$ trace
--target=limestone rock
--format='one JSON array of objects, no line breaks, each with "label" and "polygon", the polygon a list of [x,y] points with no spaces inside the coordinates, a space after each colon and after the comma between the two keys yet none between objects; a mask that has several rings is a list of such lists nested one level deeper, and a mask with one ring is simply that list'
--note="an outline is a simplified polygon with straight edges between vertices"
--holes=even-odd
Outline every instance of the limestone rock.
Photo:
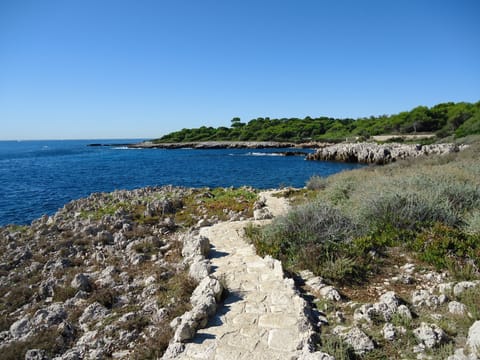
[{"label": "limestone rock", "polygon": [[429,324],[422,322],[420,326],[413,330],[413,332],[418,341],[422,344],[427,348],[430,349],[435,347],[446,342],[448,338],[444,331],[439,327],[435,324]]},{"label": "limestone rock", "polygon": [[210,244],[208,238],[201,236],[193,236],[190,234],[184,236],[183,240],[184,244],[182,251],[182,255],[186,258],[194,256],[199,255],[206,257],[210,250]]},{"label": "limestone rock", "polygon": [[459,302],[455,301],[453,301],[448,304],[448,309],[451,314],[458,315],[463,315],[467,313],[467,307],[463,304]]},{"label": "limestone rock", "polygon": [[467,343],[467,345],[472,352],[478,354],[480,354],[480,320],[477,320],[470,328],[468,332]]},{"label": "limestone rock", "polygon": [[86,307],[79,319],[79,323],[84,331],[88,331],[88,326],[87,324],[91,322],[100,320],[106,316],[109,312],[109,310],[104,307],[104,306],[97,302],[94,303]]},{"label": "limestone rock", "polygon": [[31,320],[32,325],[37,327],[44,325],[48,327],[59,324],[67,317],[67,313],[62,303],[55,303],[45,308],[38,310],[34,315]]},{"label": "limestone rock", "polygon": [[37,349],[31,349],[27,351],[25,355],[25,360],[49,360],[49,358],[47,355],[45,350]]},{"label": "limestone rock", "polygon": [[255,209],[253,214],[255,220],[262,220],[269,219],[273,218],[273,216],[269,209],[265,207],[264,208],[256,209]]},{"label": "limestone rock", "polygon": [[478,360],[479,358],[476,354],[472,353],[466,355],[463,348],[459,348],[461,349],[456,349],[453,355],[451,355],[446,359],[449,360]]},{"label": "limestone rock", "polygon": [[89,292],[91,291],[91,283],[89,277],[82,273],[80,273],[75,275],[70,285],[75,289],[84,291]]},{"label": "limestone rock", "polygon": [[395,340],[397,333],[394,325],[390,323],[386,323],[383,328],[382,331],[383,338],[389,341],[391,341]]},{"label": "limestone rock", "polygon": [[470,288],[476,287],[478,284],[478,282],[470,281],[463,281],[458,283],[453,287],[453,291],[455,296],[459,296],[461,294],[466,290]]},{"label": "limestone rock", "polygon": [[333,329],[333,333],[339,336],[348,344],[353,348],[356,354],[361,355],[365,353],[374,350],[375,346],[372,340],[359,328],[355,326],[351,328],[345,327],[339,325]]},{"label": "limestone rock", "polygon": [[201,281],[201,280],[209,275],[211,270],[211,265],[209,260],[198,260],[200,261],[195,261],[190,265],[189,270],[189,276],[195,280],[197,281]]},{"label": "limestone rock", "polygon": [[9,330],[11,335],[14,339],[17,339],[23,336],[28,334],[31,330],[31,325],[29,316],[24,316],[24,317],[16,321],[11,325]]},{"label": "limestone rock", "polygon": [[328,300],[335,301],[339,301],[341,300],[341,296],[339,292],[332,286],[326,286],[322,288],[321,288],[319,292],[321,296]]},{"label": "limestone rock", "polygon": [[452,152],[456,152],[465,148],[465,146],[459,146],[455,144],[412,145],[408,144],[384,144],[380,145],[375,143],[342,143],[329,146],[319,149],[313,154],[307,155],[307,160],[323,160],[364,163],[373,164],[386,164],[401,159],[414,158],[431,154],[447,154]]},{"label": "limestone rock", "polygon": [[446,299],[446,297],[444,297],[440,298],[440,297],[432,294],[428,291],[424,289],[420,289],[422,290],[417,290],[412,293],[412,304],[417,307],[425,306],[431,308],[435,308],[442,304]]}]

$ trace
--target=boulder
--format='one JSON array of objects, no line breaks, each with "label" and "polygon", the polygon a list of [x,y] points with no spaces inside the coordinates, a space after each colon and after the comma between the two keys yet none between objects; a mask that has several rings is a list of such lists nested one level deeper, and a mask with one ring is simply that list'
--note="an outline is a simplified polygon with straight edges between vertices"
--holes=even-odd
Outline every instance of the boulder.
[{"label": "boulder", "polygon": [[477,320],[470,328],[468,332],[467,343],[467,345],[471,351],[472,352],[478,354],[480,354],[480,320]]},{"label": "boulder", "polygon": [[99,303],[95,302],[86,307],[79,319],[79,323],[81,327],[84,331],[88,331],[88,323],[98,321],[102,319],[109,314],[109,310]]},{"label": "boulder", "polygon": [[38,310],[34,315],[31,320],[31,324],[35,327],[44,326],[49,327],[53,325],[57,325],[67,318],[67,313],[63,304],[61,303],[54,303],[46,308]]},{"label": "boulder", "polygon": [[339,325],[333,329],[333,333],[339,336],[348,344],[352,347],[357,355],[361,355],[365,353],[374,350],[375,346],[372,340],[359,328],[355,326],[351,328],[345,327]]},{"label": "boulder", "polygon": [[273,215],[268,208],[264,207],[263,208],[257,209],[255,209],[253,214],[255,220],[261,220],[272,219],[273,217]]},{"label": "boulder", "polygon": [[476,287],[478,283],[473,281],[463,281],[458,283],[453,287],[453,291],[455,296],[459,296],[461,294],[466,290],[470,288]]},{"label": "boulder", "polygon": [[458,315],[463,315],[467,313],[467,307],[463,304],[459,302],[455,301],[451,301],[448,305],[448,309],[451,314]]},{"label": "boulder", "polygon": [[211,265],[209,260],[198,260],[200,261],[195,261],[190,265],[189,270],[189,276],[195,280],[197,281],[201,281],[201,280],[209,275],[211,270]]},{"label": "boulder", "polygon": [[86,275],[82,273],[80,273],[75,275],[70,285],[77,290],[85,291],[86,292],[90,292],[92,288],[90,278]]},{"label": "boulder", "polygon": [[45,350],[37,349],[31,349],[27,351],[25,355],[25,360],[48,360],[50,359],[47,355]]},{"label": "boulder", "polygon": [[386,323],[383,328],[382,330],[382,334],[385,340],[391,341],[395,340],[397,333],[396,335],[396,330],[394,325],[390,323]]},{"label": "boulder", "polygon": [[20,319],[16,321],[10,326],[9,331],[11,335],[14,339],[18,339],[28,334],[32,329],[32,327],[29,316],[25,316]]},{"label": "boulder", "polygon": [[435,324],[429,324],[422,322],[420,326],[412,331],[419,342],[425,346],[425,348],[430,349],[442,344],[446,342],[448,338],[444,331],[439,327]]},{"label": "boulder", "polygon": [[201,236],[192,236],[192,234],[188,234],[183,237],[183,242],[184,244],[182,250],[182,256],[187,258],[198,255],[206,257],[210,250],[210,243],[207,237]]}]

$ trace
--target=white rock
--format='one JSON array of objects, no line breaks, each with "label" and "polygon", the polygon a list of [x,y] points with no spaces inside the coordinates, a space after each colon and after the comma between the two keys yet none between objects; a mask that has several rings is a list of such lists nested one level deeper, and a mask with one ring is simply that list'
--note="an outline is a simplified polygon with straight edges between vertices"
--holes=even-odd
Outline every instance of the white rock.
[{"label": "white rock", "polygon": [[87,324],[91,322],[100,320],[110,313],[104,306],[97,302],[96,302],[86,307],[79,319],[79,323],[81,327],[84,331],[88,331],[88,327]]},{"label": "white rock", "polygon": [[434,308],[440,305],[441,303],[441,299],[437,296],[432,294],[428,291],[424,289],[420,289],[422,290],[415,290],[412,294],[412,304],[417,307],[424,306]]},{"label": "white rock", "polygon": [[435,347],[443,343],[447,340],[447,336],[443,330],[435,324],[427,324],[422,321],[421,326],[413,330],[415,336],[426,348],[430,349]]},{"label": "white rock", "polygon": [[466,290],[477,286],[477,283],[472,281],[463,281],[458,283],[454,286],[453,291],[455,296],[458,296]]},{"label": "white rock", "polygon": [[156,277],[152,275],[144,279],[144,285],[147,286],[151,285],[156,283]]},{"label": "white rock", "polygon": [[49,326],[56,325],[60,323],[67,318],[67,313],[62,303],[54,303],[47,307],[39,310],[35,313],[31,320],[32,325],[36,326],[40,326],[44,325]]},{"label": "white rock", "polygon": [[412,314],[410,310],[407,306],[402,304],[402,305],[399,306],[397,310],[397,314],[408,319],[412,319]]},{"label": "white rock", "polygon": [[27,351],[25,355],[25,360],[48,360],[49,358],[47,355],[45,350],[37,349],[31,349]]},{"label": "white rock", "polygon": [[459,315],[463,315],[466,314],[467,310],[466,306],[463,304],[459,302],[455,301],[451,301],[448,305],[448,309],[451,314]]},{"label": "white rock", "polygon": [[199,255],[206,257],[210,250],[210,243],[207,237],[201,236],[192,236],[192,234],[188,234],[183,237],[183,242],[184,244],[182,250],[182,256],[186,258],[194,256]]},{"label": "white rock", "polygon": [[448,282],[450,283],[442,283],[437,285],[438,292],[441,294],[447,294],[451,292],[453,288],[454,284],[453,282]]},{"label": "white rock", "polygon": [[198,261],[194,261],[189,267],[189,276],[195,280],[197,281],[201,281],[201,280],[209,275],[211,270],[211,265],[209,260],[202,260]]},{"label": "white rock", "polygon": [[480,320],[477,320],[470,328],[468,332],[467,343],[467,345],[472,352],[480,355]]},{"label": "white rock", "polygon": [[400,268],[402,269],[404,273],[408,274],[412,274],[415,270],[415,264],[411,263],[408,263],[404,265]]},{"label": "white rock", "polygon": [[264,208],[256,209],[253,214],[255,220],[261,220],[272,219],[273,217],[273,216],[269,209],[265,207]]},{"label": "white rock", "polygon": [[362,330],[355,326],[355,327],[350,328],[342,326],[338,326],[333,329],[333,333],[339,336],[348,344],[353,348],[356,354],[360,355],[373,350],[375,346],[373,342]]},{"label": "white rock", "polygon": [[451,355],[446,359],[449,360],[475,360],[479,359],[474,355],[476,354],[470,354],[469,356],[465,355],[463,347],[459,349],[456,349],[453,355]]},{"label": "white rock", "polygon": [[394,325],[390,323],[386,323],[383,328],[382,331],[383,338],[389,341],[393,341],[396,337],[396,330]]},{"label": "white rock", "polygon": [[326,286],[323,279],[321,277],[317,276],[313,276],[306,281],[306,285],[310,287],[313,291],[319,292],[322,288]]},{"label": "white rock", "polygon": [[328,300],[335,301],[339,301],[341,300],[341,296],[337,289],[336,289],[332,286],[326,286],[322,288],[321,288],[319,292],[319,294],[323,297]]},{"label": "white rock", "polygon": [[91,290],[91,284],[90,280],[88,276],[82,273],[77,273],[74,277],[70,285],[77,290],[80,290],[88,292]]},{"label": "white rock", "polygon": [[27,334],[31,331],[31,325],[30,320],[28,316],[24,316],[24,317],[16,321],[11,325],[9,330],[11,335],[15,339],[17,339]]}]

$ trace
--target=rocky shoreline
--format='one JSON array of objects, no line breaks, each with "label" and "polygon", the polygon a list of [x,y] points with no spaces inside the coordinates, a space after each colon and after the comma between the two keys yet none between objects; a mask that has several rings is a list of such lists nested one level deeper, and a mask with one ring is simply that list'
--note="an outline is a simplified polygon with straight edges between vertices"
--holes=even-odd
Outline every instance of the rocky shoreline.
[{"label": "rocky shoreline", "polygon": [[376,164],[381,165],[401,160],[431,155],[443,155],[464,150],[468,145],[446,144],[418,145],[419,144],[401,144],[395,143],[387,144],[365,143],[342,143],[324,147],[318,150],[313,154],[307,155],[306,160],[312,160],[335,161],[354,163]]},{"label": "rocky shoreline", "polygon": [[276,142],[270,141],[266,142],[246,141],[213,141],[193,142],[171,143],[156,143],[148,141],[136,144],[128,144],[128,148],[151,149],[180,149],[184,148],[201,149],[257,149],[280,148],[297,148],[301,149],[312,148],[319,148],[330,145],[329,143],[315,142],[304,143],[282,142]]},{"label": "rocky shoreline", "polygon": [[[428,145],[395,143],[381,144],[373,142],[362,142],[348,143],[348,142],[336,144],[321,142],[298,143],[288,142],[261,142],[239,141],[218,141],[196,142],[174,143],[156,143],[149,141],[135,144],[123,144],[121,145],[134,149],[276,149],[316,149],[315,153],[311,153],[300,151],[281,151],[274,153],[280,156],[305,156],[306,160],[336,161],[340,162],[373,164],[382,165],[401,160],[431,155],[443,155],[464,150],[469,145],[462,145],[449,143]],[[91,144],[88,146],[114,146],[109,144]]]},{"label": "rocky shoreline", "polygon": [[[254,208],[239,197],[235,199],[236,208],[222,207],[217,215],[207,210],[208,202],[216,195],[207,189],[195,189],[166,186],[92,194],[88,197],[70,202],[52,216],[45,216],[26,226],[11,225],[0,228],[0,351],[2,359],[60,359],[64,360],[114,358],[118,359],[158,357],[167,346],[179,325],[171,325],[172,320],[189,311],[189,306],[212,309],[215,304],[203,296],[207,285],[215,284],[215,298],[219,298],[221,291],[218,282],[212,279],[207,284],[201,281],[208,273],[208,265],[202,256],[208,252],[208,241],[198,248],[196,232],[202,227],[224,220],[241,220],[250,217]],[[192,314],[198,319],[205,319],[208,313],[196,309]],[[243,189],[244,193],[255,195],[253,189]],[[201,288],[195,291],[196,284]]]},{"label": "rocky shoreline", "polygon": [[[226,219],[206,213],[206,206],[214,194],[208,190],[168,187],[160,187],[96,194],[67,204],[53,216],[46,216],[33,222],[31,226],[0,226],[0,351],[4,359],[50,360],[151,358],[162,347],[167,350],[165,357],[175,357],[215,313],[223,292],[222,281],[211,274],[212,268],[209,257],[210,243],[199,230],[216,223],[235,228],[230,221],[271,218],[264,201],[259,200],[249,209],[223,209]],[[480,285],[480,281],[452,281],[443,273],[419,269],[406,258],[401,266],[395,266],[389,275],[368,286],[374,296],[356,300],[350,288],[337,289],[306,270],[299,274],[306,298],[314,298],[326,305],[316,310],[306,306],[305,310],[314,328],[321,330],[327,326],[359,355],[374,351],[377,345],[371,336],[372,328],[381,328],[382,341],[394,343],[408,336],[405,324],[420,316],[423,320],[412,332],[412,349],[402,349],[416,354],[419,359],[427,358],[431,349],[450,344],[455,337],[457,347],[448,360],[475,360],[480,349],[480,321],[475,321],[466,333],[454,335],[442,330],[437,324],[450,317],[472,317],[463,302],[467,299],[464,294]],[[199,210],[187,232],[176,232],[185,216],[180,213],[188,203]],[[298,359],[334,359],[325,352],[307,352]],[[281,332],[275,328],[267,342],[281,346],[273,341]],[[274,261],[280,273],[284,277],[279,261]],[[295,294],[293,280],[286,279]],[[174,298],[166,298],[168,292],[172,292]],[[184,282],[191,285],[187,292]]]}]

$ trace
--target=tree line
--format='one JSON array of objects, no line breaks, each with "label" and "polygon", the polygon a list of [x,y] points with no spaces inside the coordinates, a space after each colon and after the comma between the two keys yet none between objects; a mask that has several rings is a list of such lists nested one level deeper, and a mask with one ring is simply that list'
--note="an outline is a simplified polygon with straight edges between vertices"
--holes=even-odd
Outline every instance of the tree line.
[{"label": "tree line", "polygon": [[246,123],[237,117],[232,119],[229,127],[222,126],[217,128],[204,126],[176,131],[154,140],[154,142],[184,142],[207,141],[279,141],[298,142],[321,141],[341,141],[347,138],[358,138],[367,139],[372,136],[379,135],[401,135],[421,133],[434,133],[439,138],[454,136],[458,138],[473,134],[480,134],[480,101],[474,103],[460,102],[456,103],[452,102],[438,104],[432,107],[418,106],[411,110],[392,115],[385,115],[354,119],[350,118],[339,119],[330,117],[323,117],[313,118],[308,116],[302,119],[298,118],[290,118],[272,119],[268,117],[261,117],[251,120]]}]

